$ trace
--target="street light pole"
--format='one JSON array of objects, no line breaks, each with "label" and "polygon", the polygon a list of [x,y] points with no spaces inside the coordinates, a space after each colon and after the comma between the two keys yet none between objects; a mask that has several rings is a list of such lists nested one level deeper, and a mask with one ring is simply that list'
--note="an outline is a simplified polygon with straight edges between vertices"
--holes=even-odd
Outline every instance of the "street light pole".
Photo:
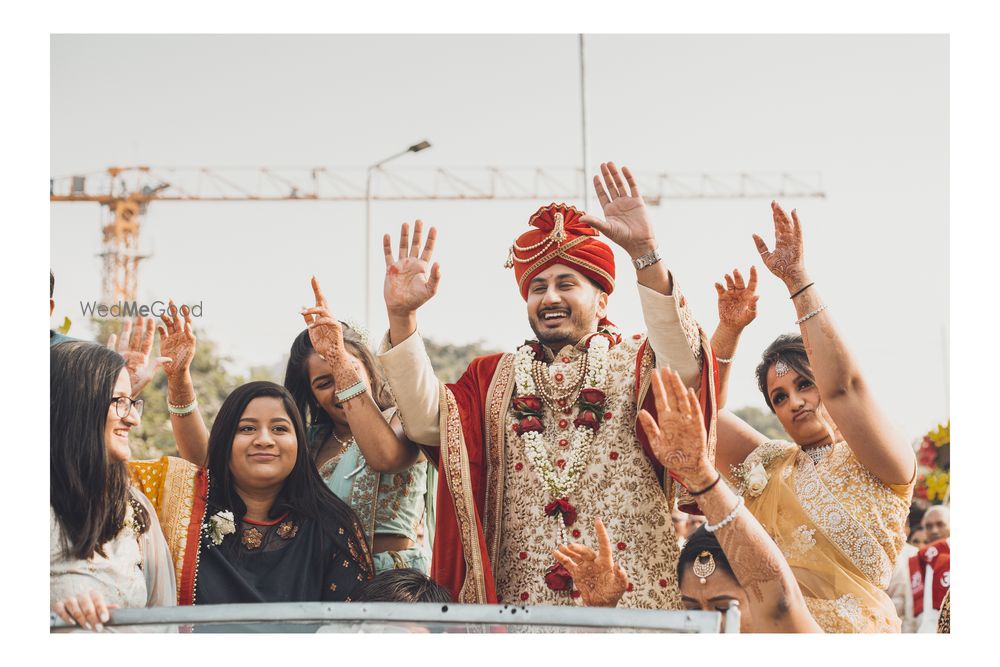
[{"label": "street light pole", "polygon": [[371,258],[372,254],[371,231],[371,201],[373,177],[375,170],[379,169],[386,163],[409,153],[416,153],[428,148],[432,145],[425,140],[411,146],[405,150],[390,156],[368,167],[366,177],[365,204],[365,326],[371,332]]}]

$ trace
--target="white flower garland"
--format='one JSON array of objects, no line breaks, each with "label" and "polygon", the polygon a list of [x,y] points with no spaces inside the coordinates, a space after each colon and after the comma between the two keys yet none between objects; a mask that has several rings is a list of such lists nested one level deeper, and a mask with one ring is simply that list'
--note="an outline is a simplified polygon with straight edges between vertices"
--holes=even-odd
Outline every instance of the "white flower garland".
[{"label": "white flower garland", "polygon": [[[569,496],[573,491],[589,461],[590,450],[597,431],[585,426],[575,426],[571,441],[571,448],[567,456],[564,470],[558,471],[547,454],[545,433],[527,432],[520,436],[526,455],[555,499]],[[586,376],[583,389],[598,389],[604,391],[607,377],[610,343],[605,335],[595,335],[591,340],[587,353],[589,357]],[[524,345],[518,349],[515,359],[515,383],[518,395],[538,395],[531,371],[534,360],[534,351],[530,345]]]}]

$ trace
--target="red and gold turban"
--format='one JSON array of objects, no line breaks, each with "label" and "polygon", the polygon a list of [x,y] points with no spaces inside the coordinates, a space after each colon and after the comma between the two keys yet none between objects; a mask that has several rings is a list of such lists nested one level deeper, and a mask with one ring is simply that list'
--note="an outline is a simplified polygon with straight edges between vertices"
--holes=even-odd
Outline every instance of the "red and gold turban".
[{"label": "red and gold turban", "polygon": [[529,220],[530,230],[520,235],[511,247],[506,267],[514,269],[521,295],[526,301],[530,281],[539,273],[555,264],[565,264],[594,280],[609,295],[614,289],[615,266],[612,249],[598,238],[599,232],[579,219],[585,214],[570,205],[553,203],[538,210]]}]

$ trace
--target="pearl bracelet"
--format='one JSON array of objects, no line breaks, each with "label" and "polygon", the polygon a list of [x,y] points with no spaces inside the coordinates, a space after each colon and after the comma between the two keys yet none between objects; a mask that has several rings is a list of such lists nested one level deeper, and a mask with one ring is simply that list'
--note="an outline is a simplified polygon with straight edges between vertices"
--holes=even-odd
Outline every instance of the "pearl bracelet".
[{"label": "pearl bracelet", "polygon": [[716,357],[716,359],[717,363],[722,364],[730,364],[733,360],[733,358],[724,358]]},{"label": "pearl bracelet", "polygon": [[367,391],[367,386],[363,380],[359,380],[357,383],[341,391],[336,393],[337,400],[342,403],[355,397]]},{"label": "pearl bracelet", "polygon": [[817,315],[823,311],[828,307],[824,304],[817,309],[807,314],[800,318],[795,321],[795,325],[799,325]]},{"label": "pearl bracelet", "polygon": [[718,524],[712,525],[706,523],[704,527],[707,532],[713,533],[724,527],[733,521],[736,517],[740,509],[743,505],[744,501],[742,496],[738,496],[737,502],[733,510],[723,519]]},{"label": "pearl bracelet", "polygon": [[174,405],[168,402],[168,410],[170,414],[181,416],[187,415],[194,411],[197,407],[197,399],[194,399],[191,403],[181,406]]}]

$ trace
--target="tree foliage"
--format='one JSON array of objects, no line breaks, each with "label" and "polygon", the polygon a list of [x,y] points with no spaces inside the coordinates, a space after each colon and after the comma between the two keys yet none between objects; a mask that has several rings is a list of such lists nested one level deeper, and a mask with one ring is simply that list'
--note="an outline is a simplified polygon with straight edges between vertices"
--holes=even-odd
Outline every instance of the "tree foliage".
[{"label": "tree foliage", "polygon": [[744,421],[752,427],[770,439],[783,440],[790,440],[776,416],[771,412],[755,406],[745,406],[745,407],[733,410],[732,413]]}]

